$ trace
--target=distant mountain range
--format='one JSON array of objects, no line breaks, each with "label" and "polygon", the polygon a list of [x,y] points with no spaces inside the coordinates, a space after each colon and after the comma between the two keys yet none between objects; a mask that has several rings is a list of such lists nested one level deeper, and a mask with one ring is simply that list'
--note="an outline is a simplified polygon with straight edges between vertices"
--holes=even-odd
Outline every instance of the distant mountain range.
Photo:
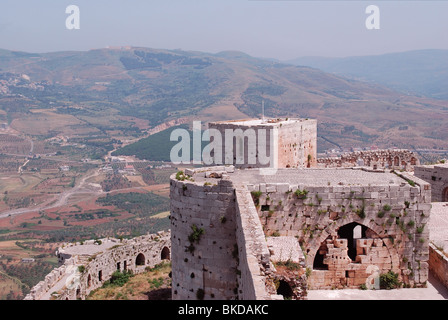
[{"label": "distant mountain range", "polygon": [[342,58],[306,57],[299,58],[285,62],[296,65],[307,66],[319,69],[323,71],[359,80],[367,81],[386,86],[392,89],[413,95],[420,95],[440,99],[448,100],[448,50],[421,50],[417,51],[412,51],[371,56],[358,56]]},{"label": "distant mountain range", "polygon": [[[132,125],[139,120],[152,127],[178,118],[203,121],[237,119],[261,116],[261,106],[264,101],[266,115],[273,117],[298,117],[318,119],[319,150],[335,147],[366,146],[416,148],[448,147],[448,100],[439,100],[447,95],[446,67],[448,59],[443,59],[444,52],[434,51],[431,59],[428,52],[421,53],[429,63],[422,64],[417,53],[407,53],[401,58],[395,55],[380,56],[377,63],[370,62],[374,57],[359,58],[357,64],[355,58],[339,59],[298,59],[295,63],[312,65],[312,67],[295,65],[252,57],[242,52],[228,51],[213,54],[175,50],[162,50],[134,47],[123,47],[92,50],[83,52],[58,52],[42,54],[0,50],[0,80],[5,79],[0,85],[0,121],[8,121],[18,130],[24,130],[32,136],[33,118],[38,109],[40,117],[35,116],[36,124],[45,125],[39,132],[41,138],[47,138],[70,129],[70,134],[84,135],[91,139],[93,134],[109,135],[117,139],[116,129],[140,131]],[[405,94],[399,87],[407,85],[419,87],[419,82],[434,98]],[[50,123],[49,117],[63,115],[68,124],[60,127],[53,126],[47,133],[41,133]],[[369,73],[390,80],[392,84],[370,82]],[[342,70],[344,65],[351,66],[352,75],[334,74],[335,70]],[[43,117],[42,109],[51,109]],[[338,61],[342,69],[337,69]]]}]

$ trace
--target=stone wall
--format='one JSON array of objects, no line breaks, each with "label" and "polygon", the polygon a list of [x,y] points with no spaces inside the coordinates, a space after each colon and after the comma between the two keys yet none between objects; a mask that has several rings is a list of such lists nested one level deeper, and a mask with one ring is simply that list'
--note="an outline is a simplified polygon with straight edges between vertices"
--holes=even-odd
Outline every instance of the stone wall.
[{"label": "stone wall", "polygon": [[294,119],[285,123],[279,128],[278,139],[278,168],[305,168],[316,167],[317,163],[317,120],[301,119]]},{"label": "stone wall", "polygon": [[30,293],[23,300],[38,300],[44,295],[52,290],[56,284],[57,284],[62,280],[76,268],[76,259],[69,258],[65,260],[65,264],[54,269],[47,275],[45,276],[44,280],[40,281],[37,285],[30,289]]},{"label": "stone wall", "polygon": [[439,250],[434,244],[430,243],[429,248],[429,264],[431,273],[448,289],[448,258],[443,251]]},{"label": "stone wall", "polygon": [[[429,229],[424,227],[428,222],[430,210],[430,186],[422,180],[403,173],[406,177],[401,185],[381,186],[370,185],[360,186],[346,186],[342,185],[317,187],[302,185],[291,185],[283,183],[252,184],[247,187],[257,195],[256,202],[264,232],[268,236],[292,236],[298,238],[306,255],[306,266],[313,270],[308,283],[310,289],[353,287],[358,288],[360,284],[365,283],[369,275],[367,269],[368,265],[374,265],[382,272],[392,271],[400,274],[400,280],[411,286],[424,286],[428,276],[428,255]],[[359,238],[354,246],[355,252],[350,259],[348,255],[348,240],[338,232],[347,226],[353,226],[351,233],[357,224],[363,227],[363,234]],[[406,182],[406,178],[415,181],[413,186]]]},{"label": "stone wall", "polygon": [[[58,249],[57,254],[61,266],[55,269],[42,281],[37,284],[25,298],[25,300],[55,299],[60,300],[67,300],[84,299],[92,291],[102,286],[104,282],[108,280],[115,271],[130,271],[136,274],[144,272],[146,267],[152,267],[166,259],[170,259],[171,244],[170,239],[170,232],[160,232],[155,234],[138,237],[129,240],[101,239],[102,245],[96,245],[94,240],[86,241],[82,244],[69,244]],[[81,272],[79,268],[81,265],[85,269]],[[100,249],[94,248],[104,246]]]},{"label": "stone wall", "polygon": [[[183,175],[172,175],[170,184],[172,248],[172,299],[207,299],[228,299],[251,300],[282,299],[282,296],[277,294],[275,284],[278,279],[271,257],[259,217],[250,193],[244,185],[234,185],[228,174],[234,171],[233,167],[216,167],[192,170],[186,169]],[[302,298],[306,295],[305,284],[299,282],[294,297]]]},{"label": "stone wall", "polygon": [[[265,122],[260,119],[249,119],[249,120],[214,122],[209,123],[209,128],[219,130],[223,143],[221,152],[224,160],[219,164],[227,164],[233,165],[238,168],[254,168],[267,167],[292,168],[315,167],[317,163],[317,121],[310,119],[267,119]],[[253,141],[247,138],[225,139],[226,134],[226,130],[234,132],[236,136],[253,131],[256,137]],[[241,163],[238,161],[237,154],[239,150],[245,151]],[[271,162],[267,164],[259,160],[265,157],[261,156],[263,155],[271,158]],[[255,152],[249,152],[248,146],[257,146]],[[226,151],[227,144],[231,144],[230,148],[233,152]],[[244,147],[241,150],[238,143],[243,143]],[[252,155],[255,161],[250,160]]]},{"label": "stone wall", "polygon": [[408,150],[403,150],[388,149],[384,150],[360,151],[345,153],[338,157],[326,157],[317,159],[317,166],[320,168],[353,167],[362,166],[370,167],[376,169],[393,169],[398,170],[413,171],[415,166],[420,164],[418,157],[412,152]]},{"label": "stone wall", "polygon": [[[428,278],[429,242],[429,228],[425,227],[429,220],[431,196],[430,184],[405,172],[395,174],[349,169],[279,170],[275,176],[261,176],[258,170],[236,170],[223,167],[213,167],[196,170],[186,170],[185,175],[171,177],[173,281],[173,299],[278,299],[286,283],[293,298],[303,298],[307,289],[358,288],[362,285],[373,286],[381,273],[395,272],[407,287],[424,287]],[[304,263],[293,261],[278,261],[278,252],[268,246],[267,239],[276,238],[286,246],[290,239],[298,239],[291,251],[291,259],[302,251],[305,256]],[[202,231],[198,241],[193,241],[194,225]],[[332,185],[339,177],[347,177],[348,185],[341,182]],[[286,182],[260,182],[264,179],[282,179]],[[290,263],[295,262],[297,270],[284,268]],[[304,182],[297,184],[289,183],[287,177],[291,180]],[[328,184],[321,184],[329,178]],[[277,251],[283,249],[277,244]]]},{"label": "stone wall", "polygon": [[[236,233],[235,208],[235,199],[234,188],[231,181],[226,178],[210,178],[206,181],[196,182],[188,176],[183,177],[181,182],[173,175],[170,182],[172,253],[172,298],[192,300],[199,299],[218,299],[222,300],[231,299],[236,299],[238,295],[237,269],[238,265]],[[222,173],[218,175],[222,177]]]},{"label": "stone wall", "polygon": [[422,179],[431,184],[432,196],[432,201],[437,202],[448,202],[448,164],[439,164],[437,165],[432,165],[416,166],[414,170],[414,175]]},{"label": "stone wall", "polygon": [[272,274],[270,258],[270,254],[265,240],[265,236],[255,207],[253,201],[249,192],[244,185],[236,189],[236,211],[237,229],[236,234],[237,238],[239,263],[238,268],[240,273],[239,282],[238,298],[241,300],[264,300],[272,298],[267,289],[269,285],[266,281],[266,277]]}]

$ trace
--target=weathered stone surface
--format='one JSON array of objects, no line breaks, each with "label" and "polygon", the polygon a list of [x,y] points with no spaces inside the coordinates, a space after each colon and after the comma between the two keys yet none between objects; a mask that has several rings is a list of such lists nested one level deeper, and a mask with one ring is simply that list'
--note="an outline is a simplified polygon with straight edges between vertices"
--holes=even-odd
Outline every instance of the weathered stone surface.
[{"label": "weathered stone surface", "polygon": [[353,167],[369,167],[375,170],[390,169],[413,171],[415,166],[420,164],[417,156],[412,152],[408,150],[402,150],[388,149],[386,150],[358,151],[349,153],[345,153],[338,157],[318,158],[317,162],[317,166],[321,168],[335,168],[340,167],[344,168]]},{"label": "weathered stone surface", "polygon": [[432,201],[439,202],[448,202],[448,164],[435,164],[437,165],[432,165],[416,166],[414,172],[415,176],[420,178],[427,182],[431,185],[431,193]]},{"label": "weathered stone surface", "polygon": [[[93,240],[86,241],[82,244],[68,244],[60,248],[56,252],[60,266],[47,275],[44,280],[38,283],[25,298],[25,300],[50,300],[52,292],[57,292],[57,298],[61,300],[68,300],[83,299],[93,290],[102,286],[111,276],[115,270],[128,270],[136,274],[143,272],[146,267],[152,267],[166,259],[170,259],[171,243],[171,237],[170,232],[160,232],[158,233],[121,241],[113,238],[101,239],[101,244]],[[78,266],[83,266],[85,270],[81,273]]]},{"label": "weathered stone surface", "polygon": [[[417,235],[417,229],[429,215],[430,205],[427,195],[427,182],[403,173],[397,174],[348,168],[344,169],[310,169],[300,170],[278,169],[275,175],[263,175],[256,169],[236,170],[228,175],[234,186],[222,190],[232,195],[236,193],[236,201],[225,202],[228,196],[218,198],[223,200],[214,207],[229,206],[229,216],[233,216],[236,223],[236,245],[238,249],[238,269],[240,273],[236,278],[239,289],[238,298],[255,299],[266,297],[275,298],[276,292],[272,285],[277,271],[261,258],[266,255],[272,262],[286,259],[279,251],[290,249],[290,258],[294,259],[303,248],[306,252],[305,268],[312,270],[308,283],[310,288],[336,288],[349,287],[356,288],[365,283],[371,275],[367,270],[374,265],[379,273],[391,271],[397,272],[404,283],[422,287],[427,279],[426,265],[428,260],[427,247],[428,233],[422,232]],[[363,229],[359,231],[360,239],[351,240],[349,234],[340,234],[350,224],[353,232],[356,225]],[[269,242],[282,239],[293,239],[296,243],[294,251],[285,243],[275,247]],[[260,190],[256,207],[249,190]],[[191,288],[187,288],[184,295],[178,293],[177,298],[192,298]],[[216,228],[208,243],[220,238]],[[187,210],[190,202],[186,197],[184,207],[175,210]],[[194,177],[198,188],[202,185],[201,177]],[[320,254],[321,265],[316,265],[315,259]],[[410,186],[407,179],[415,180],[415,186]],[[203,204],[205,210],[213,205],[207,202]],[[232,294],[221,298],[232,299],[237,297]],[[218,186],[223,181],[217,178],[215,182]],[[224,256],[215,256],[222,261],[226,261]],[[209,288],[211,293],[219,288]],[[409,267],[415,271],[408,274]],[[232,280],[228,287],[235,286]],[[198,271],[204,264],[198,264]],[[410,264],[402,264],[403,259]],[[304,193],[300,197],[296,192]]]}]

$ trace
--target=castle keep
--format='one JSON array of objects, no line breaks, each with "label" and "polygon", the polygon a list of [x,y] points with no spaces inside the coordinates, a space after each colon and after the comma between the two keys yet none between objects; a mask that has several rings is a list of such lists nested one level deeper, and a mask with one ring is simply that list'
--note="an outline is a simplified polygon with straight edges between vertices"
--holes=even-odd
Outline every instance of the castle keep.
[{"label": "castle keep", "polygon": [[[357,288],[361,286],[376,288],[380,274],[394,272],[406,286],[418,287],[425,286],[428,278],[429,232],[425,226],[429,220],[431,196],[430,184],[402,170],[397,173],[384,170],[383,166],[373,168],[354,164],[337,168],[317,168],[311,150],[315,149],[315,142],[301,143],[315,134],[307,132],[306,139],[297,138],[296,150],[293,134],[303,132],[302,121],[286,120],[291,127],[286,135],[289,139],[278,143],[279,160],[274,173],[269,174],[254,166],[250,169],[239,166],[219,166],[196,169],[187,169],[171,177],[172,299],[277,299],[285,297],[296,299],[304,298],[308,289]],[[297,153],[297,158],[285,156],[281,161],[281,154]],[[396,155],[387,156],[393,162]],[[398,166],[408,165],[400,161]],[[277,121],[279,127],[283,122]]]},{"label": "castle keep", "polygon": [[[214,122],[209,123],[209,129],[214,129],[218,131],[222,139],[222,150],[219,152],[224,155],[225,161],[215,162],[215,164],[232,164],[238,168],[254,168],[267,167],[294,168],[315,167],[317,163],[316,151],[317,147],[316,143],[317,139],[317,121],[313,119],[251,119],[247,120]],[[261,160],[266,157],[268,158],[269,162]],[[250,147],[254,147],[251,151]]]}]

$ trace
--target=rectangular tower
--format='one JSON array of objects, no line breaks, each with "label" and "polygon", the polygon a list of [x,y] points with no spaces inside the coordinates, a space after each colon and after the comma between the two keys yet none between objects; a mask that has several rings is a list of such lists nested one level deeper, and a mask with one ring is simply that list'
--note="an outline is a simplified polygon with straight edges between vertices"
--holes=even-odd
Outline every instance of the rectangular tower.
[{"label": "rectangular tower", "polygon": [[316,167],[317,163],[316,159],[317,147],[317,121],[313,119],[254,119],[230,121],[214,122],[209,123],[209,129],[214,129],[220,134],[212,138],[221,141],[220,145],[216,144],[221,151],[221,156],[217,150],[213,153],[215,157],[214,164],[224,164],[233,165],[238,168],[259,168],[263,167],[282,168],[299,168]]}]

